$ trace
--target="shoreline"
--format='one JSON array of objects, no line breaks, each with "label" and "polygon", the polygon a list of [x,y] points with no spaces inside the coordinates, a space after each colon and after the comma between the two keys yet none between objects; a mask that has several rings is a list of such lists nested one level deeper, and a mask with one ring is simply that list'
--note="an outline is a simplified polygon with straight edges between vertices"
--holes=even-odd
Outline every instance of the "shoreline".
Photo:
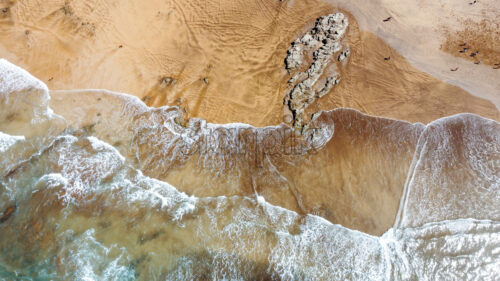
[{"label": "shoreline", "polygon": [[[446,41],[443,27],[452,28],[459,30],[462,26],[459,21],[469,19],[480,20],[487,16],[494,16],[494,13],[484,12],[495,8],[500,10],[500,2],[496,2],[497,7],[492,7],[487,4],[481,8],[479,3],[472,8],[466,1],[455,9],[457,3],[450,0],[433,1],[425,0],[424,2],[406,1],[397,5],[389,1],[378,0],[369,2],[344,0],[323,0],[326,2],[352,13],[358,22],[360,29],[372,32],[397,51],[418,69],[431,75],[443,81],[459,87],[473,95],[487,100],[493,103],[500,112],[500,72],[484,65],[475,65],[470,61],[453,56],[441,50],[440,45]],[[389,15],[393,16],[392,20],[388,22],[381,21]],[[466,15],[458,19],[454,17],[456,13]],[[459,71],[451,72],[450,68],[459,67]],[[480,10],[481,13],[471,13],[473,9]],[[392,9],[387,8],[390,3]],[[439,5],[446,5],[445,9]]]}]

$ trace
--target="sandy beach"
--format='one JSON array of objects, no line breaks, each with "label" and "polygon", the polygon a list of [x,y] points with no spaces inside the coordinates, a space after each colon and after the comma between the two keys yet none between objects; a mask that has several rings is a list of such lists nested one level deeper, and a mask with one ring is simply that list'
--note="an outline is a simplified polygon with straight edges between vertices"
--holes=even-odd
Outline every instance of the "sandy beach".
[{"label": "sandy beach", "polygon": [[[175,105],[182,107],[188,116],[202,118],[215,123],[243,122],[257,126],[276,125],[283,122],[283,99],[287,92],[286,81],[291,78],[284,69],[284,59],[292,41],[309,29],[316,18],[341,8],[349,17],[350,23],[345,41],[349,43],[352,53],[341,77],[342,83],[308,109],[308,113],[321,109],[351,107],[369,114],[416,122],[427,123],[438,118],[462,112],[471,112],[499,121],[499,71],[493,70],[490,64],[499,48],[495,41],[488,45],[490,55],[484,59],[484,64],[476,65],[466,58],[444,52],[452,49],[454,32],[465,28],[460,20],[491,21],[497,13],[487,11],[499,9],[494,2],[482,2],[470,8],[466,2],[462,6],[441,0],[443,7],[437,8],[438,3],[405,4],[379,1],[367,3],[354,1],[332,1],[328,3],[315,1],[235,1],[217,2],[191,1],[181,3],[174,1],[119,2],[79,1],[28,1],[4,1],[0,4],[4,11],[0,20],[0,56],[27,69],[45,82],[52,90],[79,89],[104,89],[136,95],[150,106]],[[458,16],[459,20],[445,15],[437,16],[442,10]],[[389,15],[395,16],[388,22],[381,21]],[[451,72],[454,67],[459,67],[459,71]],[[390,56],[391,61],[383,61]]]},{"label": "sandy beach", "polygon": [[0,0],[0,280],[427,280],[494,280],[500,276],[500,45],[500,1],[418,0],[206,0]]}]

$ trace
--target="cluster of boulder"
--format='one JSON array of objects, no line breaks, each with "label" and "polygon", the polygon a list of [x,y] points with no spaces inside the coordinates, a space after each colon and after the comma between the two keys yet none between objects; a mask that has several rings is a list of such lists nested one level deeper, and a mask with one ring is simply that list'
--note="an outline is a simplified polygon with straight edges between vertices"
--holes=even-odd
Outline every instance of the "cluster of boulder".
[{"label": "cluster of boulder", "polygon": [[[341,42],[348,27],[348,19],[341,12],[328,15],[317,18],[313,28],[300,38],[295,40],[287,52],[285,62],[287,71],[293,75],[288,82],[289,89],[284,99],[285,109],[285,121],[292,124],[297,129],[301,130],[304,126],[304,112],[307,107],[317,99],[327,94],[340,80],[340,76],[336,71],[332,71],[331,64],[339,63],[343,61],[348,57],[350,52],[348,47],[344,48]],[[301,71],[310,61],[312,61],[306,70]],[[335,55],[339,52],[341,53],[337,55],[335,63]]]}]

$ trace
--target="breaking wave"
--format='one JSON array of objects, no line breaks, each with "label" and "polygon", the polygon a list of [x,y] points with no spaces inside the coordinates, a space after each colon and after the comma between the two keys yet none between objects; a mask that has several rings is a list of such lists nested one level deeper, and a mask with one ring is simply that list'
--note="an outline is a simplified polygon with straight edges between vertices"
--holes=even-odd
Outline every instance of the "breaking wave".
[{"label": "breaking wave", "polygon": [[0,59],[0,278],[6,280],[412,280],[495,280],[500,274],[500,124],[468,113],[437,120],[427,126],[365,115],[350,109],[337,109],[314,116],[302,139],[288,126],[256,128],[243,124],[214,125],[199,119],[183,120],[181,111],[174,107],[149,108],[134,97],[102,91],[49,92],[44,84],[21,69]]}]

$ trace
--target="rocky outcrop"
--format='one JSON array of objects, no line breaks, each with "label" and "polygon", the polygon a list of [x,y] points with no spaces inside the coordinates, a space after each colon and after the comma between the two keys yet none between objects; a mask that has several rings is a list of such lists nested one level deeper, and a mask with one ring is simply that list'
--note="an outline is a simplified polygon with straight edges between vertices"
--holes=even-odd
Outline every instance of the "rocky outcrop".
[{"label": "rocky outcrop", "polygon": [[[346,17],[341,13],[335,13],[317,18],[313,28],[303,36],[292,43],[285,60],[286,68],[290,74],[294,74],[288,82],[289,89],[287,94],[284,99],[285,109],[285,121],[291,122],[296,129],[302,130],[304,123],[304,112],[305,108],[319,98],[325,95],[340,81],[340,77],[336,70],[339,66],[334,64],[344,61],[349,55],[349,48],[345,47],[343,51],[337,56],[335,62],[335,54],[343,49],[342,40],[347,29],[348,21]],[[308,69],[301,71],[310,61],[312,61]]]}]

